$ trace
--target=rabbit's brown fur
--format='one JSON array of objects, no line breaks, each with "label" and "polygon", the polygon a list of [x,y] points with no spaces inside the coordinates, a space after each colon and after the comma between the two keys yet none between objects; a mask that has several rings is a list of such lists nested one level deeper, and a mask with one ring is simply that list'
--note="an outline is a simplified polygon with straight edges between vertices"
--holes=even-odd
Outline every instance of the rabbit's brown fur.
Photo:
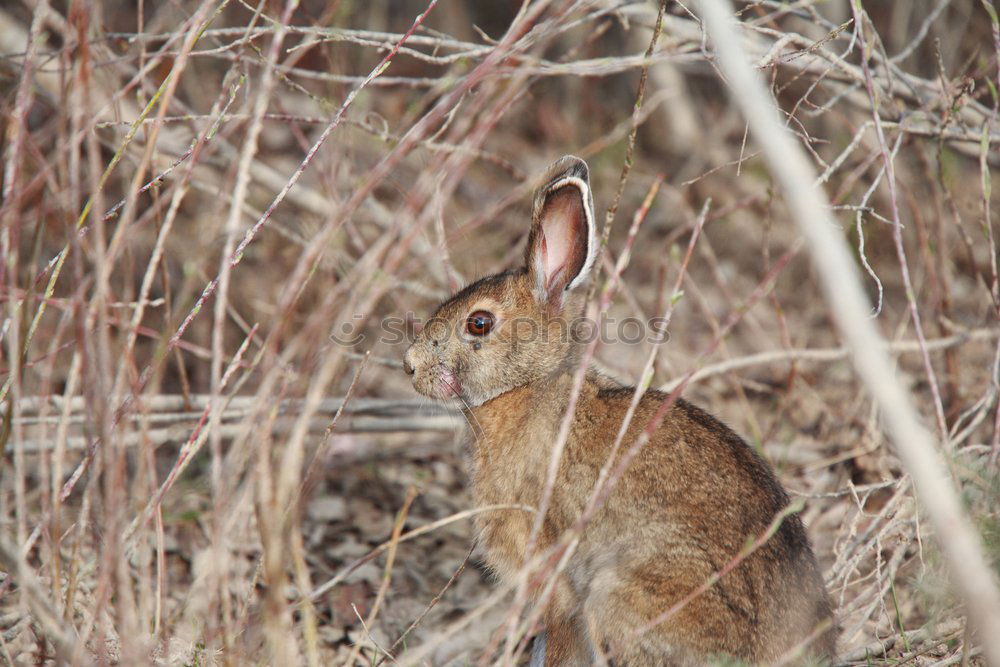
[{"label": "rabbit's brown fur", "polygon": [[[796,515],[786,518],[772,538],[674,616],[636,639],[625,641],[633,630],[659,615],[718,572],[750,542],[761,536],[789,500],[767,463],[730,429],[700,409],[680,399],[629,467],[584,532],[577,549],[558,580],[545,612],[547,666],[587,664],[598,654],[613,652],[615,665],[703,664],[713,656],[731,656],[758,664],[773,661],[826,623],[808,651],[830,659],[836,646],[831,607],[802,524]],[[476,503],[539,506],[551,454],[570,397],[572,380],[582,346],[566,334],[566,322],[582,314],[585,278],[594,257],[593,215],[585,163],[569,156],[557,162],[537,198],[524,269],[479,280],[444,303],[407,352],[405,366],[419,392],[438,398],[457,396],[464,400],[473,429],[472,480]],[[620,386],[591,370],[583,386],[539,540],[540,550],[551,546],[580,518],[636,389]],[[480,513],[477,523],[489,566],[502,578],[513,577],[522,564],[533,521],[531,513],[508,511]],[[651,390],[641,399],[620,451],[627,451],[667,396]],[[471,336],[463,329],[468,317],[479,310],[492,314],[497,322],[487,335]],[[528,329],[517,332],[515,319]]]}]

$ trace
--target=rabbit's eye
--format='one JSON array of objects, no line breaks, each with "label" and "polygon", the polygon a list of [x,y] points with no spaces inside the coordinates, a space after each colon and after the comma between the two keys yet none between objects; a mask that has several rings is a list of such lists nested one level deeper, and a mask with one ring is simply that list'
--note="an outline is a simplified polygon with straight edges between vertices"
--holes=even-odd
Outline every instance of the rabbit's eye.
[{"label": "rabbit's eye", "polygon": [[483,336],[487,334],[492,330],[495,320],[493,314],[487,311],[476,311],[469,315],[466,325],[467,332],[474,336]]}]

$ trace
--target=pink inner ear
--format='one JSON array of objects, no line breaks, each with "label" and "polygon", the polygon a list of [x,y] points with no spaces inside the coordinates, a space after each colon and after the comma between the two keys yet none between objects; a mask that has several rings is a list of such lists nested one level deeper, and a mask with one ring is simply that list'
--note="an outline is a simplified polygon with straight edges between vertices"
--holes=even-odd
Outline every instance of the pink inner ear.
[{"label": "pink inner ear", "polygon": [[579,193],[575,188],[564,187],[550,195],[546,202],[544,217],[542,221],[542,235],[541,252],[545,276],[545,285],[547,290],[561,280],[567,283],[574,278],[583,267],[586,255],[586,223]]}]

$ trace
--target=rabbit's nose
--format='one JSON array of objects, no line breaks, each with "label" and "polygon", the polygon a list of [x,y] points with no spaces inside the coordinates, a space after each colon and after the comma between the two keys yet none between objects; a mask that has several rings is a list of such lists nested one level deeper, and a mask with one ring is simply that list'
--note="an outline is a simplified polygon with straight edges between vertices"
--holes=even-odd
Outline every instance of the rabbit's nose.
[{"label": "rabbit's nose", "polygon": [[411,376],[415,374],[415,369],[413,365],[410,360],[411,353],[411,349],[407,349],[404,355],[403,364],[403,369],[406,374]]}]

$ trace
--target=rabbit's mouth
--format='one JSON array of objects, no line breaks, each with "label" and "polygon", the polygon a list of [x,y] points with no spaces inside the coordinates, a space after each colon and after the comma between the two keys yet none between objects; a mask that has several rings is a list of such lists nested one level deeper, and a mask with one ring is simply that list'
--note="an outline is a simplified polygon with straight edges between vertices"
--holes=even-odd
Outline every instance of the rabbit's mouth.
[{"label": "rabbit's mouth", "polygon": [[424,372],[422,377],[415,378],[414,386],[419,392],[436,399],[443,400],[462,396],[463,388],[460,380],[453,370],[441,364],[436,364]]},{"label": "rabbit's mouth", "polygon": [[436,384],[440,389],[443,395],[442,398],[460,397],[462,393],[462,386],[461,382],[457,376],[451,369],[439,365],[436,369]]}]

